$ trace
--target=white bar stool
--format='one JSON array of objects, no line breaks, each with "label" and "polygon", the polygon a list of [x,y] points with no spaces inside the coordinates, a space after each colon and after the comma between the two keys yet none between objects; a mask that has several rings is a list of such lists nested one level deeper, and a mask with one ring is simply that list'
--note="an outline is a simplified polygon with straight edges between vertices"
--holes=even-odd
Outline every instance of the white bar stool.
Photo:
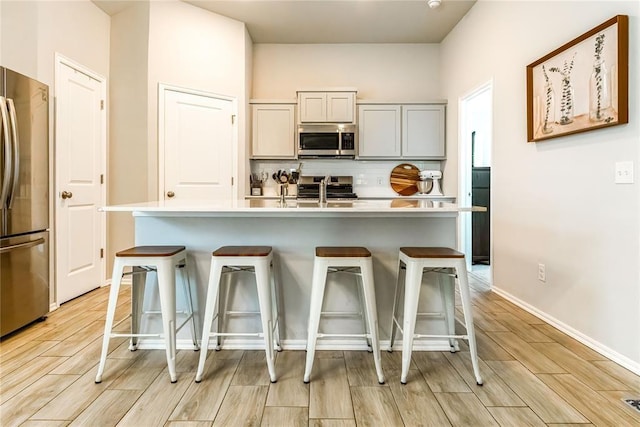
[{"label": "white bar stool", "polygon": [[[271,246],[224,246],[213,252],[208,286],[201,345],[202,349],[199,360],[195,381],[199,383],[202,379],[210,337],[216,337],[216,351],[221,348],[221,337],[230,336],[256,336],[264,338],[267,363],[271,383],[276,381],[274,349],[280,350],[279,337],[279,317],[277,301],[275,277],[273,271],[273,252]],[[235,273],[242,271],[255,272],[259,306],[259,312],[228,312],[226,305],[222,308],[219,300],[220,282],[223,274]],[[224,325],[224,319],[227,314],[253,314],[260,315],[262,324],[262,331],[254,333],[221,332]],[[211,331],[213,320],[217,319],[215,332]]]},{"label": "white bar stool", "polygon": [[[378,324],[375,293],[372,260],[371,252],[363,247],[316,247],[315,252],[308,331],[306,363],[304,377],[304,382],[309,383],[313,365],[317,338],[328,337],[360,337],[365,338],[372,351],[379,383],[383,384],[385,380],[381,364],[380,351],[378,335]],[[322,312],[327,277],[328,273],[339,273],[354,273],[358,278],[358,289],[361,308],[365,312],[355,313],[362,316],[364,325],[364,334],[347,334],[319,333],[319,324],[321,315],[338,314],[334,312],[328,313]],[[355,314],[353,313],[340,313],[344,314]]]},{"label": "white bar stool", "polygon": [[[129,350],[136,351],[139,337],[164,337],[169,375],[172,383],[177,381],[175,366],[176,346],[176,334],[187,322],[191,322],[191,334],[195,349],[198,349],[196,324],[193,315],[193,305],[187,268],[187,253],[184,246],[138,246],[118,252],[115,256],[101,355],[95,382],[100,383],[104,371],[110,339],[116,337],[127,337],[131,338]],[[131,333],[113,333],[114,319],[121,282],[124,274],[145,274],[145,279],[133,281],[132,296]],[[161,311],[142,311],[146,273],[156,271]],[[140,334],[139,329],[140,318],[142,314],[162,315],[163,334],[154,333]],[[176,312],[176,283],[175,278],[176,268],[181,271],[184,297],[186,305],[184,311]],[[176,328],[176,314],[187,316],[182,324]],[[133,267],[133,273],[124,273],[125,267]]]},{"label": "white bar stool", "polygon": [[[473,369],[477,384],[482,385],[483,381],[480,375],[478,364],[477,353],[465,258],[464,254],[450,248],[436,247],[401,247],[400,251],[398,273],[394,301],[391,330],[391,337],[389,351],[392,351],[397,328],[403,335],[402,360],[401,382],[406,385],[414,338],[449,338],[453,352],[456,348],[454,339],[464,339],[468,340]],[[449,269],[454,269],[456,278],[458,279],[466,330],[466,335],[456,335],[454,330],[453,297],[453,289],[439,289],[445,296],[445,318],[447,323],[448,335],[429,335],[415,334],[416,317],[421,313],[417,312],[423,273],[431,271],[444,273]],[[399,324],[397,317],[401,288],[404,288],[404,307],[403,326]],[[406,273],[403,279],[402,269],[406,269]],[[455,288],[455,279],[450,284]]]}]

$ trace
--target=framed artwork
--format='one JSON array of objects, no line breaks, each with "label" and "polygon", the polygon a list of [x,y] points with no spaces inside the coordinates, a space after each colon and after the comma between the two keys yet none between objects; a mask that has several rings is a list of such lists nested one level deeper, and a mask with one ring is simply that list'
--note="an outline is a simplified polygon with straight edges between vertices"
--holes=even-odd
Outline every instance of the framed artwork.
[{"label": "framed artwork", "polygon": [[527,77],[527,135],[529,143],[621,124],[628,123],[628,15],[617,15],[539,59],[526,67]]}]

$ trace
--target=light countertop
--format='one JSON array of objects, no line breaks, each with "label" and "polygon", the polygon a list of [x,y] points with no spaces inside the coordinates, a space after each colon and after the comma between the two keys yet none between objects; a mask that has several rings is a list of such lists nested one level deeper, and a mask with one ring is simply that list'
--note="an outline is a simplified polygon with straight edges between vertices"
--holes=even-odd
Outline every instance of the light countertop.
[{"label": "light countertop", "polygon": [[133,212],[138,215],[156,215],[169,214],[178,215],[193,214],[258,216],[263,215],[276,216],[303,215],[307,216],[364,215],[374,215],[379,216],[417,214],[421,216],[431,214],[449,214],[463,212],[479,212],[486,211],[485,207],[463,206],[442,201],[413,198],[393,199],[388,199],[341,201],[332,201],[322,204],[311,202],[287,199],[283,205],[279,200],[269,199],[244,199],[228,200],[184,201],[177,199],[171,200],[106,206],[99,209],[103,212]]},{"label": "light countertop", "polygon": [[[449,202],[454,202],[456,198],[455,196],[438,195],[422,194],[416,194],[411,196],[371,196],[359,197],[353,200],[359,201],[372,200],[406,200],[404,199],[431,200]],[[275,195],[263,195],[257,196],[251,195],[247,195],[244,199],[279,199],[279,196]],[[288,200],[297,200],[297,196],[293,195],[284,197]]]}]

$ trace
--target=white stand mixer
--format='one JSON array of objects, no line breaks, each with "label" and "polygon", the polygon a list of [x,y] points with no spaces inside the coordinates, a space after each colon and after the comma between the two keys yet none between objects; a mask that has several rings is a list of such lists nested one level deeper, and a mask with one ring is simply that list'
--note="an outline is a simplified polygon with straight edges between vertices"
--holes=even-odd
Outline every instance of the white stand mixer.
[{"label": "white stand mixer", "polygon": [[421,180],[431,179],[433,183],[431,191],[427,194],[439,196],[442,196],[443,194],[441,190],[439,181],[442,177],[442,172],[438,170],[424,170],[419,172],[419,176]]}]

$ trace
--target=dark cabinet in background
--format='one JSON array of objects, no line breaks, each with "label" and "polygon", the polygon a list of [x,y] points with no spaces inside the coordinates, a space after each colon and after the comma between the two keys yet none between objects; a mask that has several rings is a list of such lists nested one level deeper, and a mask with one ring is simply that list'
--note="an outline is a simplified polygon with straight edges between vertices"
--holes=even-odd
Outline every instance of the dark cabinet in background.
[{"label": "dark cabinet in background", "polygon": [[482,206],[487,208],[487,212],[472,212],[472,264],[480,263],[489,264],[490,232],[490,223],[489,219],[490,207],[490,167],[472,167],[472,205],[477,206]]}]

